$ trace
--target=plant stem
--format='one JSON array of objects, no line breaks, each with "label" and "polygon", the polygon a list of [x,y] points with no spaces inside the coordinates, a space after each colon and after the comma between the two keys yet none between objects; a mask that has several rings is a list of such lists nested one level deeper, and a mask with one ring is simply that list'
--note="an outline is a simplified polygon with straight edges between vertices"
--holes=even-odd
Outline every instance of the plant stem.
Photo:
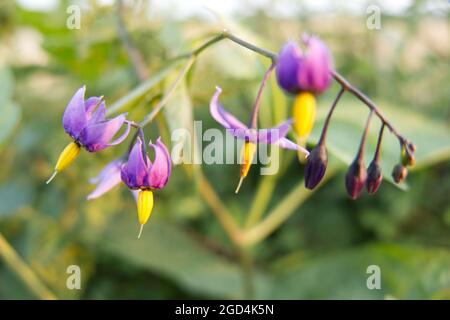
[{"label": "plant stem", "polygon": [[148,115],[147,114],[141,122],[140,121],[140,126],[143,127],[150,123],[167,103],[175,92],[175,90],[181,82],[186,74],[189,70],[193,64],[195,60],[195,56],[191,56],[182,69],[175,80],[169,88],[167,92]]},{"label": "plant stem", "polygon": [[250,127],[256,129],[257,127],[257,123],[258,113],[260,108],[260,104],[263,91],[268,80],[270,76],[276,65],[275,63],[272,63],[265,73],[259,89],[257,94],[252,112],[250,123]]},{"label": "plant stem", "polygon": [[377,142],[376,151],[375,150],[374,160],[378,162],[380,159],[380,153],[382,141],[383,134],[384,132],[385,125],[386,124],[382,123],[379,134]]},{"label": "plant stem", "polygon": [[122,0],[117,0],[117,31],[120,39],[133,66],[133,68],[139,80],[142,81],[146,79],[148,75],[145,63],[143,57],[134,45],[129,36],[126,30],[123,15],[124,5]]},{"label": "plant stem", "polygon": [[347,80],[341,75],[335,71],[332,71],[332,75],[336,81],[340,83],[345,90],[351,93],[361,101],[374,112],[377,116],[389,129],[399,140],[402,145],[408,145],[408,140],[400,134],[398,132],[390,122],[384,115],[368,97],[358,89],[356,88]]},{"label": "plant stem", "polygon": [[251,254],[248,248],[239,248],[239,259],[241,267],[242,272],[243,292],[243,299],[249,300],[250,299],[254,299],[255,290],[254,289],[253,265]]},{"label": "plant stem", "polygon": [[364,130],[359,147],[357,155],[357,159],[362,162],[363,161],[364,153],[365,146],[369,129],[373,113],[373,110],[371,110],[366,121],[366,124]]},{"label": "plant stem", "polygon": [[9,266],[10,270],[14,272],[23,282],[39,299],[46,300],[57,300],[56,296],[46,287],[34,272],[20,257],[14,249],[4,237],[0,232],[0,256],[4,258],[5,263]]},{"label": "plant stem", "polygon": [[341,88],[334,100],[330,109],[325,120],[320,138],[318,144],[322,144],[326,142],[325,141],[329,125],[330,120],[332,115],[334,111],[336,106],[345,90],[344,87],[341,87]]},{"label": "plant stem", "polygon": [[201,171],[200,171],[198,176],[199,180],[199,190],[201,195],[206,202],[211,208],[213,213],[216,217],[224,229],[233,244],[237,246],[241,243],[242,233],[232,216],[225,205],[224,205],[215,191]]},{"label": "plant stem", "polygon": [[[258,224],[245,232],[241,245],[247,247],[249,247],[263,240],[273,232],[292,215],[296,208],[315,192],[309,190],[304,187],[304,182],[302,179],[290,193],[285,196],[271,212],[267,214],[266,218]],[[329,168],[325,176],[320,185],[333,176],[337,170],[334,168]]]}]

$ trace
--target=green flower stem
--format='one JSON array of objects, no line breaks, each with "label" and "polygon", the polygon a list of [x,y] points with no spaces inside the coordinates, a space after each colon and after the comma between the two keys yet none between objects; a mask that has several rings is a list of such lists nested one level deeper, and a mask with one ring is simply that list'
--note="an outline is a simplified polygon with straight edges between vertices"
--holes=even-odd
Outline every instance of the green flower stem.
[{"label": "green flower stem", "polygon": [[6,264],[23,282],[33,293],[37,298],[45,300],[57,300],[56,296],[46,287],[34,272],[20,257],[14,249],[4,237],[0,232],[0,257],[2,257]]},{"label": "green flower stem", "polygon": [[[304,188],[304,182],[302,179],[293,190],[284,197],[272,211],[268,213],[266,218],[256,225],[244,233],[241,245],[246,247],[250,247],[263,240],[273,232],[290,217],[298,206],[299,206],[315,192]],[[327,172],[320,185],[322,185],[337,172],[336,168],[328,168]]]},{"label": "green flower stem", "polygon": [[273,192],[276,186],[277,178],[273,175],[267,175],[262,178],[259,184],[248,215],[245,224],[245,228],[247,229],[251,227],[257,223],[260,219],[265,211],[272,197]]},{"label": "green flower stem", "polygon": [[157,115],[167,103],[170,99],[178,86],[182,81],[187,73],[190,69],[195,61],[196,56],[192,55],[187,61],[180,72],[175,80],[171,85],[167,92],[148,115],[146,115],[144,119],[140,122],[140,126],[143,127],[150,123]]}]

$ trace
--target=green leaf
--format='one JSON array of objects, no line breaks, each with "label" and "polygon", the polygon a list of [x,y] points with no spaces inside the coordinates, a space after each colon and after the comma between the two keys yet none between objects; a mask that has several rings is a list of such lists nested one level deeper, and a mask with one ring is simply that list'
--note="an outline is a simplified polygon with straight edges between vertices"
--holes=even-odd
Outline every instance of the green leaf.
[{"label": "green leaf", "polygon": [[173,63],[154,74],[135,88],[130,92],[112,104],[108,109],[108,115],[116,112],[128,110],[134,106],[147,96],[152,89],[163,81],[180,63],[179,61]]},{"label": "green leaf", "polygon": [[[407,299],[449,298],[450,276],[448,267],[450,263],[450,253],[445,249],[389,244],[374,244],[343,252],[327,254],[317,258],[313,258],[305,261],[301,259],[294,263],[290,263],[284,271],[275,276],[274,287],[269,298],[278,299],[382,299],[386,298]],[[367,279],[374,273],[367,273],[367,268],[370,264],[380,266],[381,282],[381,289],[368,290],[367,285]]]},{"label": "green leaf", "polygon": [[[121,258],[125,261],[136,266],[162,275],[172,280],[185,290],[193,293],[210,297],[225,298],[242,298],[242,291],[241,272],[238,266],[224,258],[213,253],[186,233],[162,220],[154,214],[145,228],[141,239],[137,240],[138,223],[128,215],[124,215],[107,225],[104,234],[96,235],[94,239],[90,237],[90,241],[96,240],[96,245],[102,251]],[[257,292],[266,292],[268,288],[267,279],[257,272],[256,279]]]}]

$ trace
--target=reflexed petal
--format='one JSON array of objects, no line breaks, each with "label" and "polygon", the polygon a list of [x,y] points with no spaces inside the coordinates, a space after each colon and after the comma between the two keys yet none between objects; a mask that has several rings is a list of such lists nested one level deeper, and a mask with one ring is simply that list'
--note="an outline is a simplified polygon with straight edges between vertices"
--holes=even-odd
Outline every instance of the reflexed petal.
[{"label": "reflexed petal", "polygon": [[120,167],[123,162],[119,160],[115,160],[109,164],[102,170],[98,176],[90,181],[96,180],[97,186],[93,192],[88,195],[87,199],[90,200],[97,198],[104,194],[110,190],[121,182],[121,172]]},{"label": "reflexed petal", "polygon": [[282,138],[277,141],[273,144],[277,145],[282,148],[300,151],[304,153],[307,158],[309,155],[309,151],[306,149],[296,144],[290,140],[286,138]]},{"label": "reflexed petal", "polygon": [[122,167],[121,172],[121,178],[124,183],[130,188],[139,188],[146,185],[146,180],[149,168],[151,164],[150,160],[147,156],[143,154],[142,146],[142,142],[140,138],[137,138],[135,143],[129,155],[128,160]]},{"label": "reflexed petal", "polygon": [[124,161],[121,159],[115,159],[106,165],[100,172],[97,176],[90,179],[89,178],[89,182],[92,184],[96,184],[107,178],[109,176],[117,171],[121,172],[120,171],[121,167]]},{"label": "reflexed petal", "polygon": [[273,128],[266,129],[262,129],[258,130],[257,138],[259,143],[274,143],[280,139],[286,136],[290,128],[290,126],[292,122],[292,120],[288,120]]},{"label": "reflexed petal", "polygon": [[62,120],[63,126],[65,131],[71,136],[75,139],[77,139],[79,134],[83,130],[87,123],[87,118],[84,101],[85,91],[85,86],[83,86],[75,93],[69,102],[64,112]]},{"label": "reflexed petal", "polygon": [[156,144],[148,144],[153,148],[155,152],[155,158],[153,164],[151,165],[149,173],[147,178],[149,187],[158,189],[162,188],[166,185],[170,175],[171,171],[171,161],[169,153],[167,149],[163,143],[162,143],[160,138],[158,138]]},{"label": "reflexed petal", "polygon": [[[110,120],[105,121],[88,125],[81,131],[79,135],[78,140],[89,152],[96,152],[110,146],[110,141],[114,136],[118,132],[125,121],[126,121],[125,114],[122,114]],[[127,128],[126,135],[129,132],[129,128]],[[122,136],[120,142],[124,139]]]},{"label": "reflexed petal", "polygon": [[299,92],[300,90],[298,82],[298,72],[299,64],[301,56],[301,51],[298,45],[291,41],[284,45],[280,52],[277,64],[276,71],[277,78],[279,86],[289,93],[295,94]]},{"label": "reflexed petal", "polygon": [[210,105],[210,112],[213,118],[222,125],[225,129],[239,129],[237,128],[243,129],[248,127],[232,115],[223,109],[218,102],[218,98],[222,91],[220,87],[216,87],[216,91],[211,100]]}]

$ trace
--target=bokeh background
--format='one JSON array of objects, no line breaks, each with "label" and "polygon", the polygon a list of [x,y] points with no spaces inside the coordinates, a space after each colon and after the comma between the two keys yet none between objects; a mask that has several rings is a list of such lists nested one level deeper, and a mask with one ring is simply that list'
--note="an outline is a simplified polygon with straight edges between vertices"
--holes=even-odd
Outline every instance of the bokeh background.
[{"label": "bokeh background", "polygon": [[[223,1],[125,1],[121,16],[130,38],[145,62],[145,71],[154,83],[128,105],[116,103],[141,84],[118,34],[118,9],[113,1],[0,1],[0,299],[49,298],[48,293],[63,299],[265,298],[280,299],[450,299],[450,99],[449,86],[450,30],[448,1],[253,1],[245,0]],[[126,151],[131,137],[121,145],[97,154],[84,153],[49,185],[45,184],[60,151],[70,140],[61,127],[61,114],[74,91],[85,83],[89,95],[104,95],[108,106],[118,106],[139,122],[162,97],[181,67],[172,58],[199,45],[224,28],[257,45],[277,52],[286,39],[297,39],[302,32],[316,34],[326,41],[333,53],[336,69],[373,99],[396,127],[417,145],[417,166],[411,170],[406,183],[397,187],[390,182],[390,171],[399,158],[398,142],[386,131],[382,157],[385,180],[377,194],[350,201],[344,190],[345,169],[356,152],[368,109],[352,96],[345,95],[331,123],[328,145],[331,157],[329,179],[313,193],[303,188],[303,167],[292,152],[283,151],[278,175],[261,177],[255,164],[238,197],[234,194],[239,165],[176,165],[167,188],[156,193],[154,212],[140,240],[136,239],[138,228],[134,199],[123,185],[98,199],[86,202],[86,195],[95,187],[88,182],[104,165]],[[146,130],[147,137],[154,139],[160,134],[169,145],[171,129],[183,127],[191,129],[193,119],[203,121],[203,128],[219,127],[208,114],[208,103],[217,84],[223,88],[222,102],[241,119],[247,118],[268,60],[225,40],[202,53],[164,110]],[[248,215],[261,215],[260,221],[273,214],[287,216],[268,236],[246,249],[235,247],[216,217],[226,210],[241,229],[252,230]],[[279,90],[273,78],[264,95],[260,118],[261,126],[272,126],[290,115],[292,101]],[[318,119],[310,143],[316,142],[323,119],[339,87],[335,85],[318,99]],[[80,291],[66,288],[67,266],[78,265],[82,272]],[[368,265],[381,267],[381,290],[369,290],[366,285]],[[81,29],[67,29],[67,7],[72,4],[81,6]],[[368,5],[378,5],[381,13],[381,29],[367,29]],[[370,160],[380,123],[374,122],[370,131],[366,162]]]}]

